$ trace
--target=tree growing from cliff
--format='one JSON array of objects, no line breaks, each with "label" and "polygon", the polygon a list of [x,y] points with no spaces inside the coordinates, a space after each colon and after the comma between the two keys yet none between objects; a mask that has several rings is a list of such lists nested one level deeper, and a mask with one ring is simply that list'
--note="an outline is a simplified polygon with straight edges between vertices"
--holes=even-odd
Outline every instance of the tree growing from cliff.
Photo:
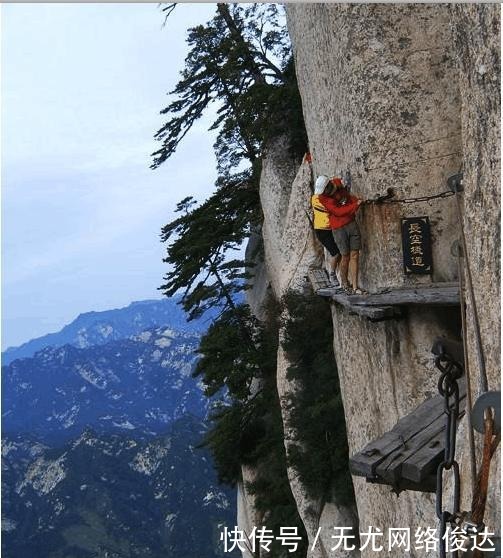
[{"label": "tree growing from cliff", "polygon": [[302,483],[312,497],[332,500],[347,506],[355,500],[349,468],[349,454],[344,412],[332,342],[331,319],[330,306],[326,301],[315,295],[308,296],[290,291],[282,300],[282,307],[286,310],[284,323],[282,345],[291,363],[288,369],[287,378],[296,382],[299,386],[287,403],[290,410],[290,426],[297,431],[300,444],[290,448],[287,461],[297,472]]},{"label": "tree growing from cliff", "polygon": [[[172,92],[174,99],[162,112],[169,118],[156,135],[162,146],[153,155],[155,168],[167,161],[194,124],[211,106],[216,107],[217,117],[210,129],[218,131],[215,146],[218,176],[214,193],[201,205],[189,196],[177,205],[177,217],[163,228],[161,238],[167,245],[167,257],[163,260],[171,266],[160,289],[169,297],[180,290],[183,305],[191,318],[200,315],[212,306],[221,307],[221,314],[201,340],[199,351],[201,356],[195,372],[205,386],[207,395],[215,400],[211,429],[205,442],[212,452],[220,480],[233,485],[241,478],[241,465],[248,464],[258,465],[257,479],[248,487],[255,495],[257,509],[263,513],[269,527],[277,531],[281,525],[298,526],[300,534],[304,533],[287,477],[281,415],[275,380],[278,335],[272,318],[269,324],[261,324],[252,316],[248,306],[238,302],[238,295],[246,286],[247,273],[239,251],[253,227],[259,225],[262,217],[258,189],[262,158],[270,142],[280,136],[289,138],[292,152],[301,158],[306,148],[306,138],[291,51],[280,9],[272,4],[233,5],[217,4],[216,14],[208,23],[189,30],[188,41],[190,49],[181,79]],[[282,555],[281,549],[271,553],[271,557]]]},{"label": "tree growing from cliff", "polygon": [[[220,481],[233,486],[241,479],[241,466],[246,465],[253,467],[255,478],[245,486],[254,497],[254,509],[263,519],[263,524],[277,534],[282,526],[296,526],[302,538],[299,548],[299,555],[305,555],[306,535],[289,484],[283,434],[281,412],[276,384],[276,361],[278,346],[278,305],[271,300],[267,306],[267,319],[260,323],[251,313],[249,306],[244,304],[237,306],[236,310],[224,312],[220,319],[213,323],[202,340],[198,351],[201,357],[196,366],[194,376],[200,376],[208,397],[218,398],[218,404],[213,407],[213,426],[203,443],[211,450]],[[240,342],[236,313],[240,313],[253,333],[253,348]],[[275,540],[268,555],[272,558],[287,556],[285,549]]]},{"label": "tree growing from cliff", "polygon": [[225,308],[232,307],[232,297],[244,287],[244,261],[235,255],[250,232],[250,228],[261,220],[258,186],[262,157],[270,140],[287,134],[292,149],[301,157],[306,145],[300,98],[297,86],[289,41],[280,8],[273,4],[217,4],[216,14],[210,21],[189,30],[187,42],[190,48],[180,80],[171,94],[175,99],[161,112],[169,117],[155,136],[163,144],[154,154],[153,168],[157,167],[169,159],[196,121],[212,106],[217,108],[217,117],[210,129],[218,131],[215,147],[219,175],[214,194],[202,205],[179,204],[182,215],[166,225],[162,231],[162,241],[168,243],[165,261],[171,267],[161,288],[168,297],[182,289],[184,308],[194,317],[216,303],[223,303]]},{"label": "tree growing from cliff", "polygon": [[170,94],[176,98],[160,113],[169,116],[168,121],[160,128],[155,137],[162,142],[161,148],[154,153],[153,168],[157,167],[169,158],[197,120],[212,106],[217,107],[217,118],[209,129],[218,131],[215,147],[220,175],[225,176],[245,161],[253,166],[259,163],[265,145],[272,136],[299,131],[304,138],[300,151],[305,147],[305,138],[300,99],[293,69],[290,44],[281,8],[274,4],[252,4],[244,5],[219,3],[214,17],[205,24],[189,29],[187,42],[190,48],[181,79]]},{"label": "tree growing from cliff", "polygon": [[226,181],[222,181],[216,192],[205,203],[197,204],[190,196],[179,203],[176,211],[180,215],[162,229],[161,239],[165,242],[171,241],[164,262],[170,264],[170,268],[165,277],[165,283],[160,287],[168,297],[179,291],[183,292],[182,303],[191,318],[199,316],[211,306],[220,306],[223,310],[235,308],[235,295],[243,289],[244,282],[247,276],[244,269],[242,260],[238,257],[231,259],[226,257],[232,250],[236,253],[249,233],[250,226],[258,221],[258,192],[247,183],[249,174],[245,171]]}]

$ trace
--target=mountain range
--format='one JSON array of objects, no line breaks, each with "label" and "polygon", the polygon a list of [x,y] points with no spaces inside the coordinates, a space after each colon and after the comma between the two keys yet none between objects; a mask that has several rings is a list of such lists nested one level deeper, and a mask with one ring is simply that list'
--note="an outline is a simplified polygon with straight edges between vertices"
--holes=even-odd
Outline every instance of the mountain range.
[{"label": "mountain range", "polygon": [[174,297],[156,300],[137,301],[124,308],[96,312],[92,311],[81,314],[74,320],[57,332],[48,334],[29,341],[17,347],[9,347],[2,354],[2,364],[7,365],[15,359],[31,357],[38,351],[47,347],[60,347],[66,344],[81,348],[105,344],[114,340],[123,339],[149,329],[169,324],[171,328],[181,331],[200,333],[206,329],[217,310],[209,310],[204,317],[188,322],[185,313],[181,307],[179,298]]},{"label": "mountain range", "polygon": [[220,528],[235,524],[235,497],[233,491],[218,484],[209,453],[200,446],[206,432],[210,405],[198,380],[192,377],[200,335],[208,325],[203,321],[188,322],[175,300],[136,302],[123,309],[83,314],[60,331],[9,350],[8,364],[2,368],[2,531],[2,553],[7,558],[135,558],[140,557],[215,558],[223,555],[219,538]]}]

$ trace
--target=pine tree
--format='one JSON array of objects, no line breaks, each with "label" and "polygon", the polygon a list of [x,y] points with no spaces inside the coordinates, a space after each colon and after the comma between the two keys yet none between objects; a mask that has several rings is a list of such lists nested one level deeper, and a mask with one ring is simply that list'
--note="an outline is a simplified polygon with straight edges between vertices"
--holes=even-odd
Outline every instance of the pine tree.
[{"label": "pine tree", "polygon": [[218,106],[217,118],[210,128],[218,131],[215,147],[219,176],[214,194],[203,204],[188,206],[183,199],[178,208],[185,213],[165,226],[162,231],[162,241],[168,243],[166,262],[172,266],[161,288],[168,297],[182,288],[184,308],[194,317],[213,304],[220,303],[226,308],[232,307],[234,294],[243,289],[246,277],[243,260],[235,256],[250,232],[250,228],[261,220],[258,186],[262,155],[272,138],[285,134],[292,139],[291,146],[301,155],[305,149],[305,132],[303,124],[300,98],[296,84],[289,41],[280,8],[273,4],[217,4],[216,14],[210,21],[189,30],[187,41],[190,47],[181,79],[171,93],[176,98],[161,112],[170,118],[155,136],[163,145],[154,154],[153,168],[157,167],[170,157],[193,125],[212,104]]},{"label": "pine tree", "polygon": [[220,174],[224,176],[244,161],[255,164],[260,160],[264,146],[272,132],[271,121],[282,120],[283,131],[287,131],[287,124],[277,112],[279,97],[283,99],[284,109],[282,113],[299,111],[300,99],[296,86],[293,91],[287,87],[296,78],[291,71],[291,54],[290,45],[280,8],[274,4],[258,4],[246,5],[217,3],[217,13],[208,23],[189,29],[187,42],[190,48],[182,78],[171,93],[175,98],[161,113],[169,116],[169,121],[156,133],[156,138],[162,142],[162,147],[154,153],[154,168],[166,161],[172,154],[193,125],[212,104],[216,104],[218,117],[210,128],[219,132],[215,146]]},{"label": "pine tree", "polygon": [[[280,136],[289,139],[292,152],[301,158],[306,148],[306,136],[290,46],[280,7],[273,4],[217,4],[216,14],[208,23],[189,29],[188,42],[190,48],[180,80],[172,92],[174,100],[161,112],[169,118],[156,135],[162,146],[154,154],[153,169],[167,161],[194,124],[212,104],[217,107],[217,117],[210,129],[218,131],[215,146],[218,174],[215,191],[205,202],[199,203],[189,195],[177,205],[178,216],[163,228],[161,238],[167,245],[166,263],[170,266],[161,289],[168,296],[181,291],[183,306],[192,318],[200,315],[212,306],[219,306],[222,312],[203,337],[198,350],[200,357],[194,374],[200,377],[209,397],[213,398],[212,427],[205,442],[212,452],[220,480],[232,485],[241,479],[241,465],[246,464],[257,466],[257,479],[247,488],[256,495],[256,505],[276,534],[282,525],[298,526],[299,534],[306,535],[291,492],[287,474],[281,414],[276,385],[276,358],[278,346],[277,310],[271,304],[269,321],[260,324],[251,314],[249,306],[239,302],[238,294],[245,288],[251,267],[246,268],[239,253],[252,228],[259,226],[262,218],[258,188],[262,158],[270,142]],[[275,548],[270,557],[285,555],[284,549]],[[175,5],[171,4],[164,9],[168,17]]]},{"label": "pine tree", "polygon": [[332,342],[333,338],[332,328],[327,326],[331,321],[330,305],[320,297],[290,292],[281,299],[288,317],[283,324],[282,346],[292,364],[288,367],[287,378],[296,382],[300,388],[293,393],[286,402],[290,410],[290,426],[297,431],[300,445],[291,447],[287,458],[289,465],[295,469],[303,485],[312,497],[330,499],[345,505],[355,502],[349,467],[349,454],[344,412]]}]

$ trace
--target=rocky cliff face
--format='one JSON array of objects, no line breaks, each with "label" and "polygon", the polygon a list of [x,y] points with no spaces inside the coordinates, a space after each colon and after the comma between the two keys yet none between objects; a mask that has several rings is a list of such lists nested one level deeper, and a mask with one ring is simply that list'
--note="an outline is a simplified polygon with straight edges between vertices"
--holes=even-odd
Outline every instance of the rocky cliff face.
[{"label": "rocky cliff face", "polygon": [[[287,13],[304,113],[315,174],[341,175],[351,180],[352,192],[368,200],[393,186],[397,198],[426,196],[447,190],[446,178],[465,168],[464,224],[469,241],[469,253],[484,339],[490,389],[499,389],[499,8],[493,5],[464,6],[430,5],[288,4]],[[436,392],[437,375],[430,350],[435,336],[460,339],[459,309],[410,308],[404,320],[372,323],[333,305],[334,347],[343,398],[351,454],[392,428],[398,420]],[[458,280],[457,261],[450,249],[461,233],[453,197],[425,202],[364,207],[357,216],[362,232],[361,285],[368,290],[417,283]],[[249,295],[252,308],[259,308],[267,283],[278,298],[289,288],[304,289],[307,268],[322,262],[305,213],[310,195],[308,165],[295,166],[281,141],[267,152],[260,186],[264,217],[262,233],[264,260],[256,285]],[[437,525],[433,495],[405,491],[398,498],[387,488],[354,477],[358,516],[361,527],[433,527]],[[400,227],[401,217],[428,215],[431,225],[434,269],[432,276],[407,276],[403,274]],[[350,510],[330,509],[308,499],[292,473],[290,484],[311,541],[318,526],[327,529],[352,523]],[[281,396],[296,388],[285,379],[288,365],[280,351],[278,358],[278,389]],[[498,507],[489,503],[486,518],[490,526],[497,527]],[[296,439],[288,425],[288,409],[283,409],[286,447]],[[460,441],[463,484],[468,485],[464,442]],[[330,544],[330,539],[316,549],[311,556],[323,556]],[[477,370],[473,343],[469,351],[474,375]]]},{"label": "rocky cliff face", "polygon": [[[464,181],[464,225],[467,239],[468,259],[475,282],[474,294],[478,312],[489,389],[500,390],[501,351],[500,320],[500,183],[500,124],[501,118],[500,93],[500,5],[464,5],[452,4],[452,32],[460,85]],[[500,478],[501,454],[497,453],[491,465],[490,490],[485,519],[490,527],[497,530],[500,523],[500,509],[501,493]],[[475,399],[480,394],[477,355],[473,332],[473,310],[468,297],[468,318],[467,322],[469,349],[468,356]],[[462,487],[464,509],[469,507],[469,479],[466,435],[458,448],[462,456]]]}]

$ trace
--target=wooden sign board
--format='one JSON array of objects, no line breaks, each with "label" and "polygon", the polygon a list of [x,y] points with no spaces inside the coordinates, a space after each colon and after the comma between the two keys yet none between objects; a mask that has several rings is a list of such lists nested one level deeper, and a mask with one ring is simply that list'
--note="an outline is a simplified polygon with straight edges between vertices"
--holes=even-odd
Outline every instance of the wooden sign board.
[{"label": "wooden sign board", "polygon": [[406,274],[432,274],[432,261],[431,242],[430,223],[427,215],[422,217],[402,218],[402,239],[404,272]]}]

